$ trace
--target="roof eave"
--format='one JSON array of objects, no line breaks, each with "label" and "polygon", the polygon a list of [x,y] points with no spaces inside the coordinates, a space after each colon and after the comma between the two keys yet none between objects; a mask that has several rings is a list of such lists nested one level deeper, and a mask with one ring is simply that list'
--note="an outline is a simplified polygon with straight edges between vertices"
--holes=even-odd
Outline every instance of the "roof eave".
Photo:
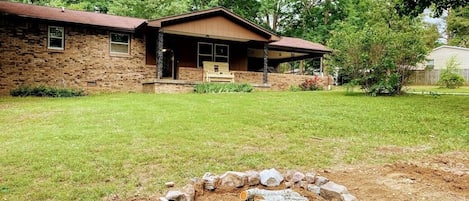
[{"label": "roof eave", "polygon": [[88,24],[76,22],[59,20],[55,19],[50,19],[32,16],[26,15],[22,15],[7,13],[0,13],[4,16],[9,16],[22,18],[26,18],[35,20],[52,22],[66,24],[70,24],[79,25],[87,27],[98,27],[101,29],[117,31],[121,32],[134,33],[137,31],[135,30],[142,28],[146,23],[146,21],[145,21],[136,27],[132,28],[124,27],[115,27],[102,25],[92,24]]}]

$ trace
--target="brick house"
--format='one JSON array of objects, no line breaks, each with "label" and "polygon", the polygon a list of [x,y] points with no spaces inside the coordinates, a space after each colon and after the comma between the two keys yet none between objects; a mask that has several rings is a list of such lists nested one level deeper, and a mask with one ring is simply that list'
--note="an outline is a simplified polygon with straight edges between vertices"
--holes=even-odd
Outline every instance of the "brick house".
[{"label": "brick house", "polygon": [[5,95],[12,89],[22,85],[41,85],[83,89],[88,92],[122,92],[161,91],[156,88],[168,85],[187,87],[202,81],[202,61],[224,62],[229,64],[229,70],[234,72],[236,82],[247,82],[280,89],[300,80],[304,80],[306,76],[288,77],[288,75],[267,72],[268,66],[276,66],[282,62],[322,56],[330,51],[324,46],[299,39],[279,36],[238,16],[224,8],[217,8],[153,20],[149,20],[56,8],[0,1],[0,94]]}]

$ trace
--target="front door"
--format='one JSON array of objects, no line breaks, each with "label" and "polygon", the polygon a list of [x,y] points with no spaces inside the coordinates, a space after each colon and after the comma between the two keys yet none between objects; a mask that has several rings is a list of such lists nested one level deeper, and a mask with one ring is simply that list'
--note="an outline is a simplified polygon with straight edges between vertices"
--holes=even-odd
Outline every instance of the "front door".
[{"label": "front door", "polygon": [[175,72],[174,67],[175,69],[174,57],[174,53],[172,50],[168,50],[168,51],[163,52],[163,72],[162,77],[165,78],[175,79]]}]

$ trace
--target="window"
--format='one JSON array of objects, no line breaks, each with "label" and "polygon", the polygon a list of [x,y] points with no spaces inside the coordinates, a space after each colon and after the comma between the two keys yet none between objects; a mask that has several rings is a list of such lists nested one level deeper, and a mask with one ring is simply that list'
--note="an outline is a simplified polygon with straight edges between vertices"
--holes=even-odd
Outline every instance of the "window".
[{"label": "window", "polygon": [[203,65],[203,61],[228,62],[229,62],[229,47],[228,45],[220,44],[207,43],[203,42],[199,42],[198,45],[198,67],[202,67]]},{"label": "window", "polygon": [[228,53],[229,49],[228,47],[230,46],[226,45],[216,44],[215,47],[215,62],[228,62],[228,58],[229,54]]},{"label": "window", "polygon": [[129,34],[114,33],[110,33],[110,51],[111,53],[124,54],[129,54],[129,41],[130,37]]},{"label": "window", "polygon": [[434,69],[434,59],[426,59],[426,64],[425,69],[430,70]]},{"label": "window", "polygon": [[203,66],[203,61],[213,61],[213,44],[209,43],[205,43],[199,42],[198,45],[198,66],[201,67]]},{"label": "window", "polygon": [[48,49],[64,50],[64,27],[50,26],[48,28]]}]

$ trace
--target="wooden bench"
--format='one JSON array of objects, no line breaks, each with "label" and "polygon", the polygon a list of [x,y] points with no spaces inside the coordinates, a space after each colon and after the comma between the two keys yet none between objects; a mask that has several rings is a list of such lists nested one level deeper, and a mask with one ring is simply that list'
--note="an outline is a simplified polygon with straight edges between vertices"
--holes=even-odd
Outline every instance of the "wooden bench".
[{"label": "wooden bench", "polygon": [[234,83],[234,74],[231,72],[229,72],[229,63],[217,62],[203,61],[204,79],[205,82],[229,82]]}]

